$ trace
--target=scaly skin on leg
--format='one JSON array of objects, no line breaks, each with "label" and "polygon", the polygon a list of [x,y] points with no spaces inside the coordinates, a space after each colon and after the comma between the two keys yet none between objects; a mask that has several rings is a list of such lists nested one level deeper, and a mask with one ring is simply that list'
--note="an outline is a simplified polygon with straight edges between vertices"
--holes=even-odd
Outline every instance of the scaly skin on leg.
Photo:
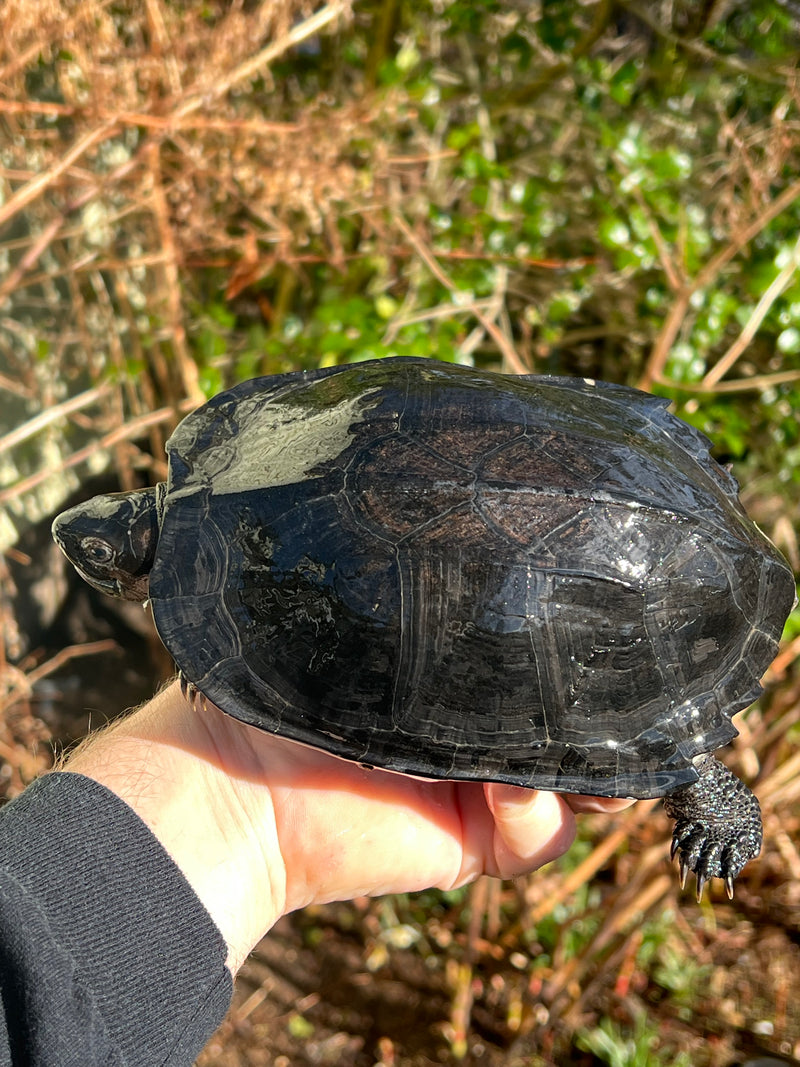
[{"label": "scaly skin on leg", "polygon": [[701,899],[705,883],[709,878],[720,877],[724,879],[728,896],[732,899],[734,880],[746,863],[760,852],[762,840],[760,807],[757,798],[736,776],[711,755],[702,757],[694,763],[700,776],[698,781],[663,798],[665,811],[675,822],[671,854],[680,853],[681,886],[685,884],[687,871],[694,871],[697,879],[697,900]]}]

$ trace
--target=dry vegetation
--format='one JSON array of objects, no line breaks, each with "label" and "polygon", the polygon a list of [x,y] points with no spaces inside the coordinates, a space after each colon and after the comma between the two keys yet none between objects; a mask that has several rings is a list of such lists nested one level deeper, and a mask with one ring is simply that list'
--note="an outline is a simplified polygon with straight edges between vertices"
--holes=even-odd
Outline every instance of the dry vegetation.
[{"label": "dry vegetation", "polygon": [[[103,0],[6,0],[0,12],[0,604],[5,641],[0,668],[0,752],[7,795],[16,794],[49,763],[49,735],[64,738],[57,703],[80,665],[119,653],[119,633],[88,628],[64,648],[48,646],[49,627],[69,604],[65,574],[39,534],[71,490],[96,475],[127,489],[164,476],[164,441],[177,420],[209,391],[242,376],[347,359],[360,351],[470,358],[509,370],[590,374],[663,388],[683,414],[711,432],[748,482],[747,505],[798,568],[800,358],[789,335],[800,315],[796,238],[800,192],[800,92],[792,62],[712,48],[713,23],[693,25],[694,5],[573,5],[560,43],[544,32],[541,6],[510,2],[478,15],[444,0],[414,14],[400,3],[197,2],[110,5]],[[403,1067],[441,1062],[728,1065],[754,1049],[800,1058],[800,1012],[791,993],[800,962],[799,625],[767,677],[767,695],[744,719],[729,760],[755,786],[765,810],[766,850],[738,882],[736,901],[697,904],[678,893],[667,856],[667,822],[649,801],[617,817],[589,818],[569,860],[514,885],[481,881],[467,894],[353,903],[304,913],[280,924],[242,973],[231,1015],[200,1060],[201,1066],[338,1063]],[[720,91],[707,107],[651,109],[653,88],[676,66],[710,73]],[[737,78],[763,92],[756,102],[735,103]]]}]

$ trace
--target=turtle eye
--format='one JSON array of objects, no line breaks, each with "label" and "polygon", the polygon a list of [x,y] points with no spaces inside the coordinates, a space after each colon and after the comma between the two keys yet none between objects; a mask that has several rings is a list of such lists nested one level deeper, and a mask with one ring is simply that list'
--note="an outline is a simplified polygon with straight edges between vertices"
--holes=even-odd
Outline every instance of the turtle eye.
[{"label": "turtle eye", "polygon": [[110,563],[114,557],[114,552],[112,546],[107,542],[99,538],[93,537],[86,537],[81,542],[81,548],[91,562],[100,565]]}]

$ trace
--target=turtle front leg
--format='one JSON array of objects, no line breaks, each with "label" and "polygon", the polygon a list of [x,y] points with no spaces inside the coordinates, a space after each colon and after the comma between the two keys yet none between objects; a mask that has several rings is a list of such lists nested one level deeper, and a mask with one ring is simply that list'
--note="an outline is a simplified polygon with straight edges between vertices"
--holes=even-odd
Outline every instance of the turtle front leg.
[{"label": "turtle front leg", "polygon": [[757,856],[761,850],[762,832],[760,808],[757,798],[737,777],[712,755],[697,758],[695,765],[700,776],[698,781],[680,789],[664,798],[664,807],[668,815],[676,821],[670,855],[680,854],[681,887],[685,885],[687,871],[694,871],[697,879],[697,901],[701,900],[706,881],[713,877],[723,877],[729,898],[733,897],[733,881],[749,860]]},{"label": "turtle front leg", "polygon": [[206,697],[195,685],[188,680],[182,671],[178,671],[178,676],[181,692],[185,700],[186,699],[193,711],[197,711],[199,706],[203,710],[206,706]]}]

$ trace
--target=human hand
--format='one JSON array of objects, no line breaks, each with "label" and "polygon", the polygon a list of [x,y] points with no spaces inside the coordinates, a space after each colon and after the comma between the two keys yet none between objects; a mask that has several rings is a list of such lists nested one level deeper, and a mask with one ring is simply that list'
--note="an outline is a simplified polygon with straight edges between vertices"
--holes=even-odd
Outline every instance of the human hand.
[{"label": "human hand", "polygon": [[574,810],[616,810],[628,802],[577,798],[495,784],[422,780],[378,770],[369,770],[245,725],[212,707],[191,709],[175,682],[145,706],[91,740],[68,760],[64,769],[93,777],[122,797],[151,828],[188,879],[226,939],[233,972],[278,917],[303,906],[356,896],[461,886],[484,873],[506,878],[531,871],[566,851],[575,836]]}]

